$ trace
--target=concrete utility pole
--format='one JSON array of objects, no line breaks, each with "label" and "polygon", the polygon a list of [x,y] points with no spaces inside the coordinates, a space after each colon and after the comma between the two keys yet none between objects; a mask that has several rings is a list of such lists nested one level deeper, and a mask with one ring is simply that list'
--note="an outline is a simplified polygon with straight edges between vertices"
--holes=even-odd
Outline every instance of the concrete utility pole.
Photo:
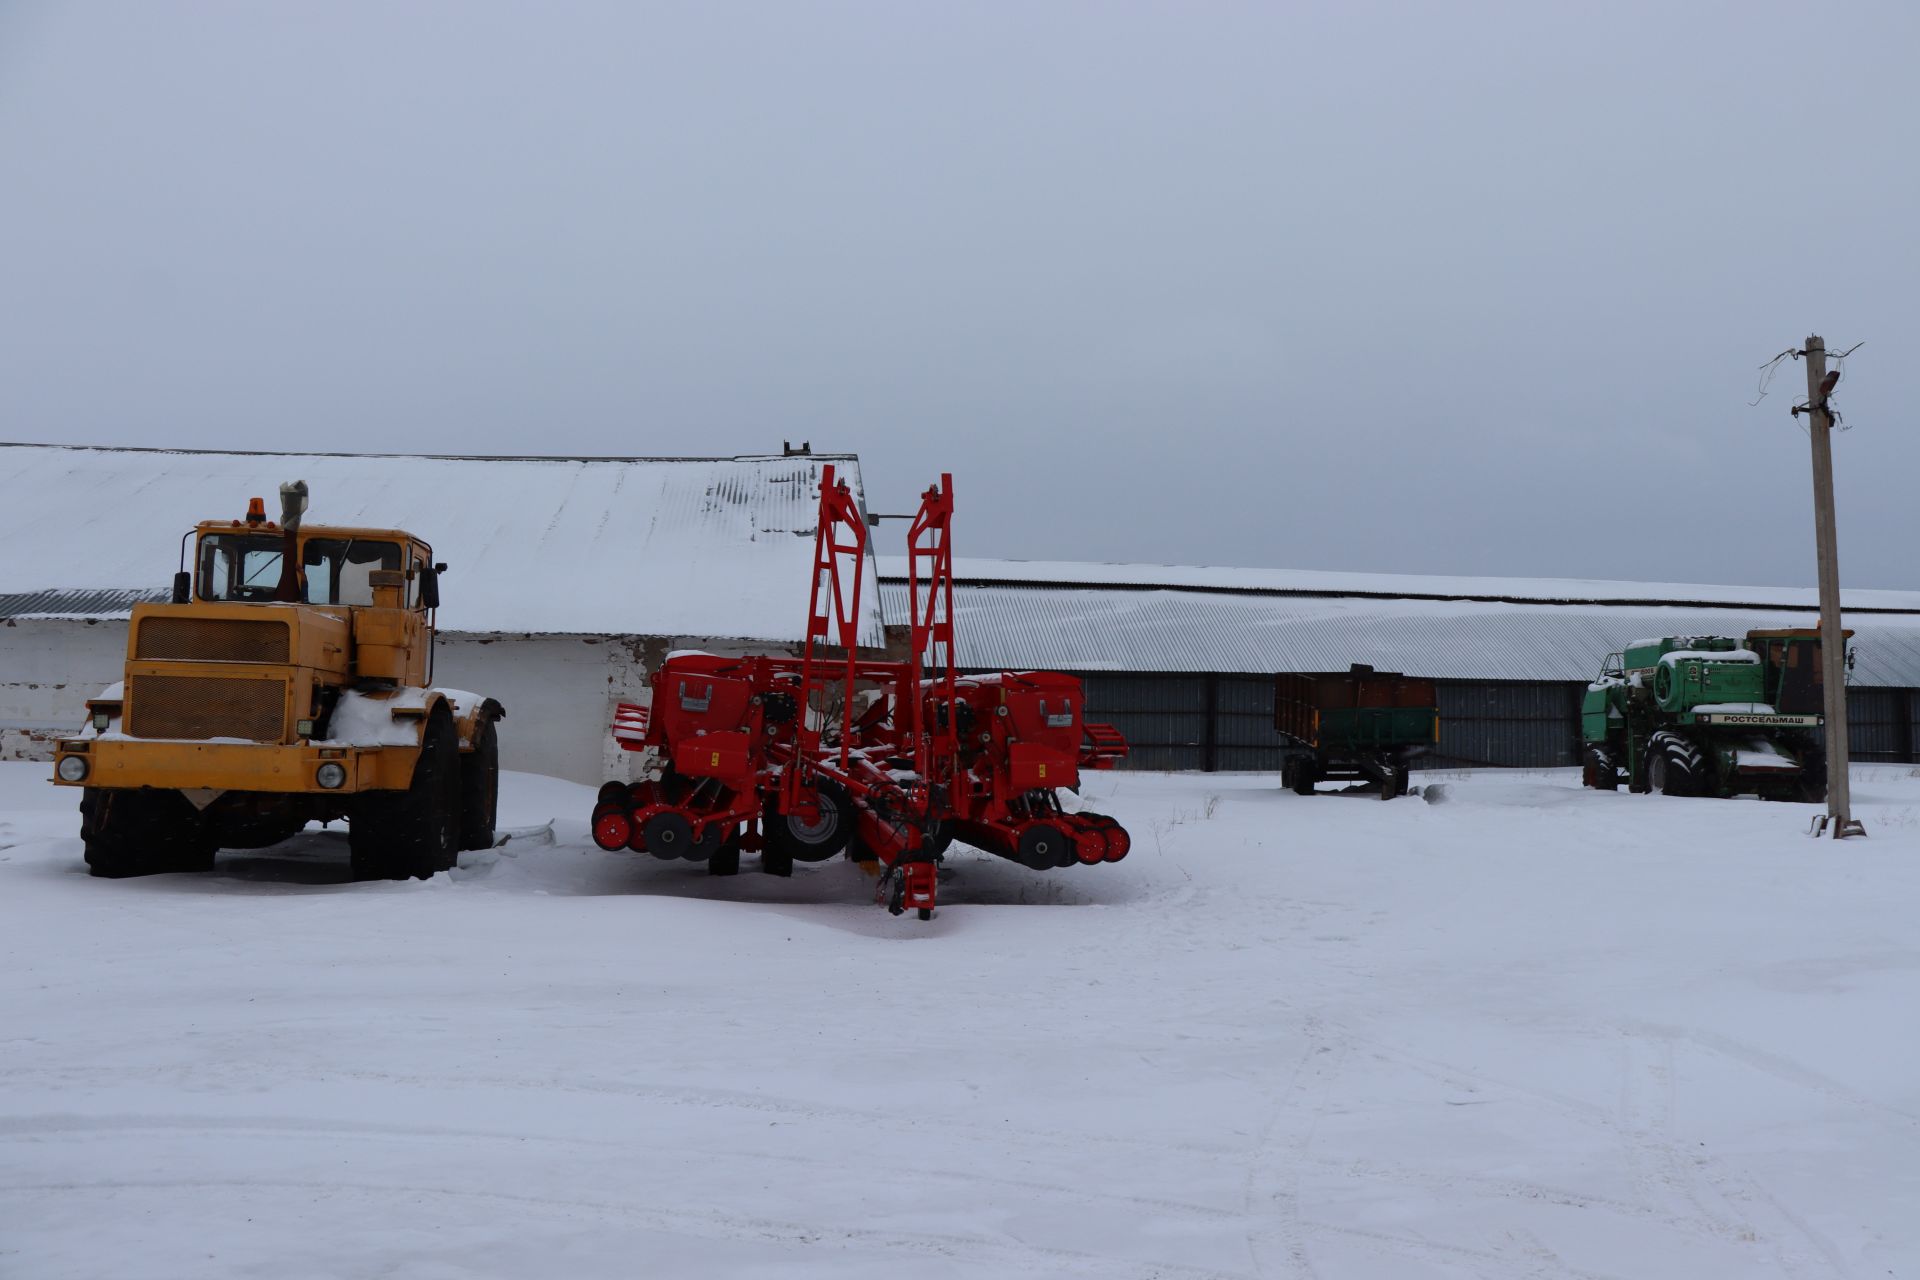
[{"label": "concrete utility pole", "polygon": [[1851,818],[1849,776],[1849,742],[1831,447],[1832,417],[1828,407],[1827,352],[1822,337],[1814,335],[1807,338],[1804,352],[1807,369],[1809,433],[1811,439],[1820,607],[1821,656],[1828,777],[1828,812],[1824,823],[1816,822],[1814,834],[1829,830],[1835,839],[1865,834],[1864,827]]}]

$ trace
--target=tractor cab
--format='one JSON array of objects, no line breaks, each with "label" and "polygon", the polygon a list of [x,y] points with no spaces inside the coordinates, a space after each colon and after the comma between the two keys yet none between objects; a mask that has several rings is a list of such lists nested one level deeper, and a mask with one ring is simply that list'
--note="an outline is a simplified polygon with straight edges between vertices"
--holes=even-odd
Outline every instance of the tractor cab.
[{"label": "tractor cab", "polygon": [[288,536],[280,532],[254,530],[218,524],[199,525],[190,598],[205,602],[294,603],[375,607],[377,582],[384,587],[394,581],[381,573],[398,574],[399,599],[389,606],[425,610],[437,603],[437,580],[430,546],[401,531],[311,527],[293,534],[296,568],[289,583],[286,562]]}]

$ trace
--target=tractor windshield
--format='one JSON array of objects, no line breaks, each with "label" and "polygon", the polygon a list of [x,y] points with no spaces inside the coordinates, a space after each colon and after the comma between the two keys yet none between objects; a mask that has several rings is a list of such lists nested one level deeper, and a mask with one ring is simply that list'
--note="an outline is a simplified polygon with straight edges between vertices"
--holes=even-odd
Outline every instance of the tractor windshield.
[{"label": "tractor windshield", "polygon": [[[202,538],[199,551],[198,596],[202,600],[260,602],[274,601],[281,580],[284,539],[277,535],[235,532],[210,534]],[[403,549],[396,543],[366,539],[312,538],[301,543],[302,598],[306,603],[372,605],[371,573],[378,569],[402,569]]]}]

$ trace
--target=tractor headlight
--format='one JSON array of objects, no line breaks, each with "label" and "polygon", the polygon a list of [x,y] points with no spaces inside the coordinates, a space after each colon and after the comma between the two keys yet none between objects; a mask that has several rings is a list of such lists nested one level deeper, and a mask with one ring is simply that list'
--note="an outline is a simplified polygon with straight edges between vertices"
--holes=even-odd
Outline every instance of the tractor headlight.
[{"label": "tractor headlight", "polygon": [[337,789],[344,785],[346,778],[346,769],[338,762],[327,762],[320,765],[316,771],[316,782],[324,789]]},{"label": "tractor headlight", "polygon": [[80,755],[66,755],[61,758],[57,766],[57,774],[61,780],[71,783],[81,782],[88,776],[89,764],[87,757]]}]

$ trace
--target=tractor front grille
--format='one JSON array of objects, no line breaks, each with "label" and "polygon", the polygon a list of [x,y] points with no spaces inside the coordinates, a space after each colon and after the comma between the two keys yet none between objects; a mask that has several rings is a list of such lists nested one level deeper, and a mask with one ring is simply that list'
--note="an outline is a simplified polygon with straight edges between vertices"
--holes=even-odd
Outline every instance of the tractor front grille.
[{"label": "tractor front grille", "polygon": [[285,620],[184,617],[159,616],[142,619],[137,629],[135,658],[141,660],[223,662],[262,664],[285,664],[289,659],[289,626]]},{"label": "tractor front grille", "polygon": [[286,686],[283,680],[152,675],[136,675],[131,678],[128,699],[129,734],[138,738],[193,739],[231,738],[276,743],[284,739]]}]

